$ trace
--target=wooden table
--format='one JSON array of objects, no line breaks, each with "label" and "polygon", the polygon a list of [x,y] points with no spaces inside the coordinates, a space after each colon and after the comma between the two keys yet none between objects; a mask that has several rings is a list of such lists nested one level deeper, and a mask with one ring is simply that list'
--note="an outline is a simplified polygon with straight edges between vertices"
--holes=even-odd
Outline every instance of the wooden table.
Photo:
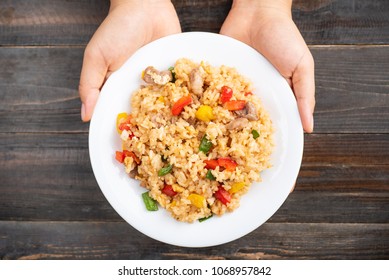
[{"label": "wooden table", "polygon": [[[389,259],[389,0],[294,1],[293,16],[312,52],[316,63],[316,90],[315,133],[306,136],[303,161],[295,190],[275,215],[261,227],[244,237],[224,245],[209,248],[191,249],[166,245],[144,236],[121,219],[106,200],[95,181],[88,155],[88,125],[80,121],[80,103],[77,91],[84,47],[109,10],[109,0],[81,0],[77,1],[55,0],[0,0],[0,259],[343,259]],[[184,31],[218,31],[231,6],[231,1],[174,1]]]}]

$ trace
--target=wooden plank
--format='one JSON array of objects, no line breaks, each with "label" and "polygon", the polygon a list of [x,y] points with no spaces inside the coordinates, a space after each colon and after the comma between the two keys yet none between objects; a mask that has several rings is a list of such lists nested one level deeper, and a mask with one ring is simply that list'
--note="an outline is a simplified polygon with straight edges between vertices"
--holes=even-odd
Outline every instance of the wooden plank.
[{"label": "wooden plank", "polygon": [[389,224],[389,192],[369,192],[356,191],[355,193],[347,192],[337,192],[330,190],[324,191],[300,192],[298,185],[295,191],[290,195],[281,207],[270,220],[272,222],[301,223],[378,223]]},{"label": "wooden plank", "polygon": [[[90,164],[88,152],[88,134],[8,134],[0,133],[0,219],[7,220],[71,220],[120,221],[120,218],[108,203],[96,183]],[[372,222],[376,223],[389,222],[389,165],[388,160],[389,134],[373,136],[361,134],[362,135],[317,135],[306,137],[305,155],[295,191],[271,220],[278,222],[283,221],[305,222],[309,221],[320,222]],[[364,149],[365,143],[370,143],[369,148]],[[372,164],[366,166],[364,158]],[[321,156],[327,150],[327,156]],[[344,215],[339,213],[349,213]]]},{"label": "wooden plank", "polygon": [[85,45],[108,13],[109,5],[109,0],[98,1],[94,0],[67,1],[61,0],[38,0],[24,1],[2,0],[0,4],[0,45]]},{"label": "wooden plank", "polygon": [[183,248],[169,245],[150,239],[124,223],[64,222],[10,222],[0,221],[0,259],[7,259],[291,259],[387,259],[389,255],[389,225],[375,224],[315,224],[267,223],[244,237],[224,245],[206,248]]},{"label": "wooden plank", "polygon": [[388,44],[389,40],[389,19],[388,15],[389,9],[389,2],[385,0],[370,1],[362,0],[344,0],[340,1],[328,0],[317,1],[301,0],[295,0],[293,3],[293,17],[303,36],[308,44]]},{"label": "wooden plank", "polygon": [[366,47],[354,46],[352,47],[313,47],[312,52],[315,59],[316,71],[316,96],[315,123],[314,131],[317,133],[351,133],[355,132],[364,133],[389,133],[389,96],[388,92],[389,80],[386,73],[389,71],[389,54],[388,47]]},{"label": "wooden plank", "polygon": [[[87,43],[108,12],[109,6],[109,0],[100,1],[90,0],[75,1],[51,0],[32,0],[23,2],[10,0],[2,0],[0,4],[0,45],[83,45]],[[336,1],[328,0],[318,1],[300,0],[293,3],[293,17],[307,42],[311,44],[352,44],[356,43],[371,44],[389,44],[389,19],[387,15],[389,11],[389,3],[384,0],[367,1],[363,0],[350,0]],[[183,31],[198,31],[219,32],[221,26],[231,7],[231,0],[218,1],[214,0],[194,0],[180,1],[173,1],[180,19]]]},{"label": "wooden plank", "polygon": [[[0,48],[0,64],[8,66],[0,68],[0,132],[88,132],[88,125],[80,122],[80,103],[77,91],[83,52],[83,48]],[[317,104],[315,114],[315,133],[389,133],[389,96],[388,92],[389,80],[389,46],[381,47],[333,47],[329,48],[313,47],[312,51],[316,61],[316,90]],[[27,115],[30,122],[25,122]]]},{"label": "wooden plank", "polygon": [[389,182],[388,163],[389,155],[388,134],[313,134],[309,135],[305,134],[304,151],[302,165],[297,182],[296,190],[313,191],[355,192],[364,191],[389,191]]},{"label": "wooden plank", "polygon": [[108,203],[99,188],[93,174],[89,159],[87,139],[89,135],[83,134],[50,134],[7,135],[1,134],[0,139],[1,146],[0,159],[0,187],[2,194],[0,200],[0,219],[66,220],[111,219],[120,219],[116,213]]},{"label": "wooden plank", "polygon": [[303,162],[297,181],[296,190],[309,191],[322,191],[345,192],[366,192],[389,191],[389,165],[365,165],[331,164],[322,163],[324,164],[308,165]]},{"label": "wooden plank", "polygon": [[78,86],[83,54],[83,48],[54,48],[46,47],[44,48],[0,48],[0,64],[8,66],[0,68],[0,131],[27,132],[87,132],[90,125],[81,123],[80,112],[81,104],[78,93]]},{"label": "wooden plank", "polygon": [[331,165],[356,166],[389,165],[389,134],[308,134],[304,134],[304,147],[303,162],[304,166],[312,166],[323,165],[327,166]]},{"label": "wooden plank", "polygon": [[231,0],[210,0],[206,1],[190,0],[183,1],[177,0],[172,0],[173,3],[176,9],[180,22],[183,32],[198,31],[211,32],[218,33],[221,27],[231,8],[232,2]]}]

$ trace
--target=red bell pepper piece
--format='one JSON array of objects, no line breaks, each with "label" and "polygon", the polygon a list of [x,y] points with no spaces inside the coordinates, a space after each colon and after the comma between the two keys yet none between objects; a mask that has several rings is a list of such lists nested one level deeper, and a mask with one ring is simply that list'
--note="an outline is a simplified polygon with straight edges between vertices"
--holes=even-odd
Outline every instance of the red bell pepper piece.
[{"label": "red bell pepper piece", "polygon": [[172,109],[172,115],[177,116],[183,111],[184,107],[192,103],[192,99],[190,95],[189,95],[181,98],[173,104]]},{"label": "red bell pepper piece", "polygon": [[217,166],[219,166],[218,160],[216,159],[212,159],[210,160],[204,160],[205,165],[206,164],[205,168],[208,169],[212,169],[212,170],[216,169]]},{"label": "red bell pepper piece", "polygon": [[117,151],[116,152],[115,157],[118,162],[122,163],[124,162],[125,156],[123,152]]},{"label": "red bell pepper piece", "polygon": [[225,168],[228,171],[234,171],[238,164],[233,160],[229,158],[220,158],[216,161],[218,161],[218,165]]},{"label": "red bell pepper piece", "polygon": [[215,198],[219,200],[220,201],[225,205],[229,203],[230,202],[232,197],[230,193],[227,191],[221,186],[220,185],[218,189],[214,194]]},{"label": "red bell pepper piece", "polygon": [[166,194],[168,196],[172,197],[176,195],[178,193],[174,191],[172,186],[170,185],[165,185],[163,189],[162,188],[162,193]]},{"label": "red bell pepper piece", "polygon": [[227,86],[223,86],[221,89],[221,97],[220,99],[222,103],[226,103],[226,102],[230,101],[230,98],[231,100],[233,94],[233,90],[229,87]]},{"label": "red bell pepper piece", "polygon": [[130,130],[130,125],[127,123],[123,123],[119,124],[119,127],[118,127],[120,131],[126,130]]},{"label": "red bell pepper piece", "polygon": [[240,110],[244,109],[246,105],[246,101],[242,100],[232,100],[234,101],[229,101],[223,104],[226,109],[231,111]]},{"label": "red bell pepper piece", "polygon": [[122,113],[118,115],[117,120],[117,128],[121,131],[126,130],[130,130],[130,125],[132,116],[125,113]]},{"label": "red bell pepper piece", "polygon": [[132,152],[127,150],[123,150],[123,153],[125,157],[132,157],[136,163],[136,164],[140,164],[141,162],[139,158],[135,155],[136,154]]}]

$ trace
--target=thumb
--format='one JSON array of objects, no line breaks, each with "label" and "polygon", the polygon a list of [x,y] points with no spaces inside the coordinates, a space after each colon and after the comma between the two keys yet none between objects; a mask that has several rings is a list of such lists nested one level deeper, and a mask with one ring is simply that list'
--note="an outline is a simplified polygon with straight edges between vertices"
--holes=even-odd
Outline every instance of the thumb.
[{"label": "thumb", "polygon": [[90,121],[95,106],[102,86],[105,80],[107,73],[108,67],[102,54],[98,49],[93,47],[93,45],[88,45],[85,50],[82,68],[80,78],[79,88],[79,92],[80,98],[82,102],[81,111],[81,119],[85,122]]},{"label": "thumb", "polygon": [[293,73],[292,78],[292,85],[294,93],[296,97],[299,112],[302,123],[304,130],[308,133],[312,133],[314,124],[313,117],[313,113],[315,105],[315,91],[314,68],[314,61],[312,56],[308,49],[305,53],[297,67]]}]

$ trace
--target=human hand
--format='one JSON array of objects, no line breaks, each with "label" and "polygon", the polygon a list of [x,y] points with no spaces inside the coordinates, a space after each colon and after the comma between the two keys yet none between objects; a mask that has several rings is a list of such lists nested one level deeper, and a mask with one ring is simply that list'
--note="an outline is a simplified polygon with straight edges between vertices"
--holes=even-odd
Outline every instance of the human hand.
[{"label": "human hand", "polygon": [[181,32],[180,24],[173,5],[169,0],[111,0],[111,6],[108,15],[101,25],[97,30],[88,44],[85,50],[84,57],[79,86],[79,92],[82,103],[81,110],[81,117],[83,121],[90,121],[102,86],[110,74],[120,68],[125,61],[140,47],[154,40],[162,37],[168,35]]},{"label": "human hand", "polygon": [[288,82],[292,89],[296,97],[300,116],[304,130],[310,134],[313,130],[313,113],[315,105],[315,96],[314,63],[313,58],[304,40],[292,19],[291,12],[292,0],[234,0],[232,8],[221,29],[220,33],[237,39],[251,46],[267,58],[280,73]]}]

